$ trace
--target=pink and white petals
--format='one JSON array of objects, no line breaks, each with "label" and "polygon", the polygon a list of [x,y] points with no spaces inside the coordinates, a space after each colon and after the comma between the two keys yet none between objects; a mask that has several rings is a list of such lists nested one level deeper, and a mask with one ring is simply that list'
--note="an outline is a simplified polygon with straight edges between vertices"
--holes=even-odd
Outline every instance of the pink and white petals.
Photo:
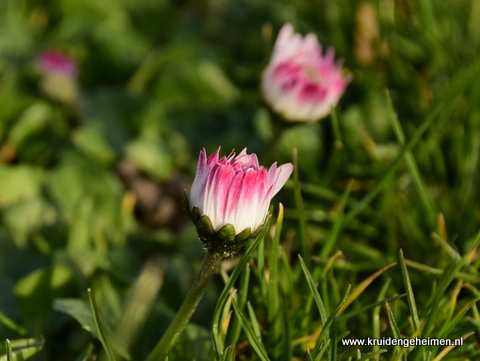
[{"label": "pink and white petals", "polygon": [[261,89],[265,100],[274,111],[280,113],[287,120],[297,122],[309,122],[318,120],[328,115],[330,111],[338,102],[351,78],[343,76],[340,63],[335,63],[334,50],[330,48],[324,54],[315,34],[310,33],[303,37],[299,34],[294,33],[293,27],[288,24],[283,26],[279,33],[270,62],[262,75]]},{"label": "pink and white petals", "polygon": [[[200,153],[196,176],[191,189],[189,203],[189,209],[201,239],[209,247],[213,247],[217,251],[223,251],[224,246],[228,248],[225,242],[232,242],[232,245],[240,247],[265,222],[271,200],[286,182],[293,170],[293,165],[289,163],[278,167],[275,162],[268,170],[259,164],[256,154],[247,154],[245,149],[235,157],[234,151],[227,157],[218,158],[220,148],[207,159],[204,148]],[[227,253],[235,253],[230,249]]]}]

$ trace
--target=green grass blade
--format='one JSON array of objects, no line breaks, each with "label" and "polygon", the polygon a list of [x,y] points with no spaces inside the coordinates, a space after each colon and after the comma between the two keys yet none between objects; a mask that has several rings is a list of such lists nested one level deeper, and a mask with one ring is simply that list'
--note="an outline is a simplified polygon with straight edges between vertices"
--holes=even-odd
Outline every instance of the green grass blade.
[{"label": "green grass blade", "polygon": [[449,257],[456,263],[460,261],[461,257],[459,253],[443,238],[437,234],[436,233],[432,233],[432,237],[440,246]]},{"label": "green grass blade", "polygon": [[337,335],[336,324],[336,320],[334,319],[331,326],[331,340],[330,359],[332,361],[337,361]]},{"label": "green grass blade", "polygon": [[88,296],[91,310],[97,333],[107,356],[108,361],[116,361],[114,356],[113,351],[105,336],[98,313],[92,290],[89,288],[87,291]]},{"label": "green grass blade", "polygon": [[219,269],[221,277],[225,284],[229,283],[228,282],[229,277],[227,272],[221,265],[221,263],[219,263]]},{"label": "green grass blade", "polygon": [[[320,295],[316,287],[316,285],[301,256],[298,255],[302,269],[307,281],[311,293],[319,311],[321,320],[322,327],[324,327],[328,319],[324,304]],[[325,331],[325,338],[328,339],[329,337],[329,329],[324,328],[321,332]],[[317,341],[319,344],[321,343]]]},{"label": "green grass blade", "polygon": [[267,297],[268,289],[267,282],[265,278],[265,239],[262,239],[258,246],[257,250],[257,254],[255,258],[257,263],[257,268],[258,276],[257,278],[260,286],[260,290],[265,300]]},{"label": "green grass blade", "polygon": [[354,316],[365,312],[376,307],[383,305],[387,303],[390,303],[398,299],[405,297],[408,294],[404,294],[398,295],[391,298],[385,299],[367,306],[358,309],[345,314],[341,314],[341,315],[336,317],[337,320],[343,320],[348,319]]},{"label": "green grass blade", "polygon": [[142,271],[135,284],[131,295],[122,312],[122,316],[115,328],[113,338],[117,353],[120,346],[122,353],[128,355],[138,335],[148,319],[156,297],[163,283],[163,273],[153,264],[148,264]]},{"label": "green grass blade", "polygon": [[308,360],[310,361],[314,361],[312,357],[308,348],[307,348],[306,352],[307,351]]},{"label": "green grass blade", "polygon": [[[344,209],[346,204],[352,187],[353,181],[351,180],[348,184],[340,200],[336,214],[336,218],[331,232],[326,242],[321,251],[320,256],[325,258],[329,256],[337,240],[341,230],[341,227],[344,216]],[[318,279],[315,276],[315,271],[314,274],[314,279]],[[316,268],[319,270],[321,268]]]},{"label": "green grass blade", "polygon": [[232,344],[225,349],[225,351],[220,360],[223,361],[235,361],[235,346],[236,345]]},{"label": "green grass blade", "polygon": [[[395,319],[392,311],[388,302],[385,304],[387,311],[387,313],[389,321],[394,337],[398,339],[401,338],[401,334],[399,328]],[[399,345],[394,347],[395,353],[393,354],[398,354],[400,353],[400,349]],[[403,355],[399,355],[399,360],[404,360]]]},{"label": "green grass blade", "polygon": [[263,238],[267,230],[268,218],[261,231],[257,237],[250,242],[245,251],[231,275],[218,300],[212,318],[212,334],[214,350],[217,358],[219,358],[223,353],[219,336],[219,325],[221,313],[224,305],[231,291],[236,280],[243,271],[253,252],[257,247],[259,243]]},{"label": "green grass blade", "polygon": [[[405,258],[405,262],[408,267],[423,271],[424,272],[436,275],[441,275],[444,271],[443,269],[431,267]],[[455,278],[465,281],[476,283],[480,283],[480,276],[470,274],[462,272],[458,272],[455,276]]]},{"label": "green grass blade", "polygon": [[[245,305],[247,300],[248,293],[248,289],[250,274],[250,267],[247,262],[244,272],[242,272],[240,279],[240,283],[238,292],[238,296],[237,302],[239,309],[243,311]],[[234,317],[233,320],[229,338],[229,344],[233,344],[237,343],[241,330],[241,325],[237,317]]]},{"label": "green grass blade", "polygon": [[225,339],[227,334],[230,321],[233,315],[232,314],[233,312],[231,304],[233,299],[238,291],[236,289],[232,289],[231,293],[224,304],[220,320],[219,338],[221,341],[221,346],[222,350],[225,345]]},{"label": "green grass blade", "polygon": [[337,313],[346,301],[350,292],[351,288],[351,285],[348,285],[347,291],[345,293],[341,301],[337,304],[335,308],[331,313],[324,325],[315,345],[314,349],[312,353],[315,358],[317,354],[318,355],[322,341],[328,337],[328,331],[330,326],[334,320],[336,316]]},{"label": "green grass blade", "polygon": [[450,321],[445,328],[438,336],[440,338],[444,338],[448,337],[456,325],[461,321],[465,319],[466,314],[476,303],[480,301],[480,297],[477,297],[465,305],[458,313],[454,318],[450,320]]},{"label": "green grass blade", "polygon": [[[459,322],[465,319],[466,313],[480,300],[480,296],[476,298],[467,304],[459,311],[455,317],[444,323],[444,325],[438,334],[437,338],[446,338],[450,337],[450,333]],[[437,355],[437,352],[440,346],[430,346],[430,350],[432,354]]]},{"label": "green grass blade", "polygon": [[6,345],[6,355],[7,361],[13,361],[13,356],[11,344],[9,339],[6,339],[5,343]]},{"label": "green grass blade", "polygon": [[322,347],[314,360],[315,361],[321,361],[325,352],[327,351],[331,342],[331,339],[328,339],[323,347]]},{"label": "green grass blade", "polygon": [[[428,219],[431,227],[434,228],[436,221],[436,211],[433,203],[426,189],[418,168],[417,164],[410,149],[405,154],[405,159],[410,172],[420,197],[420,201],[428,215]],[[399,143],[403,146],[405,145],[405,135],[393,106],[389,92],[386,89],[385,93],[386,95],[387,107],[391,123],[395,134]]]},{"label": "green grass blade", "polygon": [[239,319],[243,329],[251,345],[255,351],[262,361],[269,361],[268,356],[255,331],[249,325],[248,321],[242,313],[238,308],[234,299],[232,303],[236,314]]},{"label": "green grass blade", "polygon": [[261,329],[255,314],[255,312],[250,302],[247,303],[247,308],[249,313],[250,321],[251,319],[252,328],[256,337],[261,344],[262,342]]},{"label": "green grass blade", "polygon": [[82,354],[78,356],[75,360],[76,361],[90,361],[95,358],[95,347],[93,342],[89,342],[88,346],[87,347]]},{"label": "green grass blade", "polygon": [[301,193],[300,187],[299,174],[298,153],[296,148],[293,149],[294,179],[294,189],[295,203],[298,213],[298,217],[299,225],[302,256],[306,261],[309,264],[310,255],[307,236],[307,225],[304,205]]},{"label": "green grass blade", "polygon": [[480,231],[476,237],[475,241],[458,263],[453,263],[448,267],[447,267],[443,273],[436,289],[432,296],[433,302],[424,327],[422,331],[421,335],[426,337],[430,336],[434,326],[437,317],[437,313],[440,309],[440,302],[445,291],[460,270],[464,265],[468,263],[467,261],[475,251],[480,243]]},{"label": "green grass blade", "polygon": [[26,360],[33,356],[43,349],[44,345],[44,340],[37,338],[24,338],[22,339],[10,340],[6,338],[5,343],[6,354],[0,357],[0,361],[17,361]]},{"label": "green grass blade", "polygon": [[282,360],[286,361],[290,361],[293,357],[292,338],[292,331],[291,333],[292,323],[290,317],[289,318],[290,313],[290,309],[286,301],[285,297],[283,297],[282,308],[282,328],[283,350],[283,356]]},{"label": "green grass blade", "polygon": [[336,149],[339,149],[343,147],[343,143],[342,136],[339,124],[338,115],[334,106],[331,109],[330,116],[334,137],[334,145]]},{"label": "green grass blade", "polygon": [[382,349],[378,350],[368,353],[365,354],[356,360],[357,361],[363,361],[372,359],[375,356],[377,356],[383,353],[387,352],[387,350],[385,349]]},{"label": "green grass blade", "polygon": [[402,249],[400,249],[399,254],[399,261],[401,268],[404,281],[405,288],[406,290],[408,303],[413,322],[414,328],[414,332],[420,328],[420,322],[418,317],[418,313],[416,305],[413,291],[404,258]]},{"label": "green grass blade", "polygon": [[[381,324],[380,313],[381,309],[380,305],[375,307],[374,308],[372,314],[372,334],[373,338],[379,339],[381,334]],[[384,298],[387,291],[390,286],[391,282],[391,278],[389,278],[382,287],[377,298],[377,303],[381,303]],[[374,351],[379,351],[381,346],[375,345],[373,348]],[[379,355],[377,355],[376,360],[379,361]],[[387,301],[390,302],[392,301]]]},{"label": "green grass blade", "polygon": [[392,267],[396,265],[396,263],[392,263],[384,267],[368,277],[354,288],[353,292],[351,293],[346,301],[342,306],[338,312],[337,314],[339,315],[343,313],[343,312],[350,304],[356,300],[359,296],[373,281],[387,270]]},{"label": "green grass blade", "polygon": [[280,202],[278,215],[275,229],[275,233],[271,244],[268,263],[269,267],[268,292],[268,307],[267,311],[269,330],[268,336],[269,338],[269,343],[272,349],[271,354],[274,359],[278,359],[282,353],[282,326],[281,322],[279,293],[278,286],[279,282],[278,277],[278,272],[279,244],[283,221],[283,206]]},{"label": "green grass blade", "polygon": [[[318,311],[319,311],[322,323],[322,327],[327,322],[328,316],[327,316],[323,301],[317,289],[314,281],[304,262],[302,256],[298,255],[301,265],[304,274],[307,280],[308,285],[315,301],[317,305]],[[328,339],[328,334],[326,336]]]},{"label": "green grass blade", "polygon": [[283,292],[282,293],[284,298],[287,297],[293,298],[294,294],[294,277],[293,272],[290,265],[288,257],[284,248],[279,246],[280,260],[280,265],[279,274],[280,272],[279,280],[279,284],[280,288]]},{"label": "green grass blade", "polygon": [[17,324],[3,313],[0,310],[0,323],[1,323],[8,328],[16,332],[21,336],[27,336],[28,334],[28,330],[22,327]]}]

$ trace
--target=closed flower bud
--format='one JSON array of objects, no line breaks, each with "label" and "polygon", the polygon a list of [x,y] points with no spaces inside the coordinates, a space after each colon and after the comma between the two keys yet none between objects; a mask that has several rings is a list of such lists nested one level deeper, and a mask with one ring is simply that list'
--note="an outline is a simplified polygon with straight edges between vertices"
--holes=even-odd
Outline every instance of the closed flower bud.
[{"label": "closed flower bud", "polygon": [[288,23],[282,27],[275,44],[272,57],[262,76],[261,90],[264,99],[274,111],[281,114],[286,120],[296,122],[309,122],[318,120],[328,115],[332,107],[336,105],[349,82],[349,77],[343,77],[341,65],[334,62],[334,50],[330,47],[324,54],[315,34],[310,33],[303,37],[299,34],[294,33],[293,27]]},{"label": "closed flower bud", "polygon": [[228,157],[219,158],[220,148],[208,158],[204,148],[200,153],[197,169],[197,173],[192,186],[187,206],[200,238],[207,248],[213,252],[222,253],[227,256],[235,254],[243,248],[246,242],[259,231],[266,219],[271,199],[283,186],[293,171],[293,165],[289,163],[278,167],[275,162],[268,170],[259,164],[256,154],[247,154],[245,148],[237,157],[233,151]]},{"label": "closed flower bud", "polygon": [[77,78],[79,69],[75,60],[66,54],[56,50],[48,50],[44,52],[37,58],[36,63],[44,75],[40,85],[41,90],[48,96],[59,101],[66,103],[74,103],[78,95],[78,89]]},{"label": "closed flower bud", "polygon": [[76,76],[78,73],[78,66],[75,60],[66,54],[62,52],[55,50],[47,50],[40,55],[37,59],[37,63],[40,69],[46,73],[53,73],[62,74],[66,76]]}]

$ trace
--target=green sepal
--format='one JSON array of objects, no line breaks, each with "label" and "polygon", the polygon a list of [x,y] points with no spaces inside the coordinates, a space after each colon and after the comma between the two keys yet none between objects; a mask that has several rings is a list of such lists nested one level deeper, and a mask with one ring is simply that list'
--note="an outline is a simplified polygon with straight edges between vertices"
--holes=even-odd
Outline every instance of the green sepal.
[{"label": "green sepal", "polygon": [[[197,224],[199,221],[201,217],[200,211],[199,211],[198,207],[193,207],[190,213],[191,218],[194,224]],[[204,217],[206,217],[205,215]]]},{"label": "green sepal", "polygon": [[231,243],[235,238],[235,230],[233,225],[229,224],[228,224],[224,226],[217,232],[216,237],[220,240],[226,244]]},{"label": "green sepal", "polygon": [[[251,228],[249,227],[247,228],[235,236],[234,241],[236,244],[241,243],[243,243],[247,241],[251,238],[252,234],[251,233]],[[260,226],[259,229],[261,228]],[[256,231],[255,233],[257,233]]]},{"label": "green sepal", "polygon": [[216,233],[209,217],[205,215],[201,216],[197,207],[193,207],[189,213],[196,226],[199,237],[202,242],[209,251],[222,254],[225,257],[229,257],[242,252],[250,239],[257,237],[265,226],[265,224],[259,226],[252,235],[250,226],[238,234],[236,234],[234,226],[230,224],[225,225],[218,231]]},{"label": "green sepal", "polygon": [[211,222],[208,216],[204,215],[200,217],[200,218],[196,224],[197,231],[200,237],[204,243],[207,242],[215,236],[215,232]]}]

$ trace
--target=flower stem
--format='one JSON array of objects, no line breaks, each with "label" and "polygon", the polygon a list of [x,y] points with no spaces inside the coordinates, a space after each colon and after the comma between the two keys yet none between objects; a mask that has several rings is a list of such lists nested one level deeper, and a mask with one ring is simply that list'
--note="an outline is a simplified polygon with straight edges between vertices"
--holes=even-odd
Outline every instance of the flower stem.
[{"label": "flower stem", "polygon": [[203,295],[209,280],[213,274],[217,264],[223,257],[222,253],[207,251],[201,268],[183,303],[166,331],[152,352],[151,352],[146,361],[157,361],[164,360],[176,335],[184,330],[188,323]]}]

